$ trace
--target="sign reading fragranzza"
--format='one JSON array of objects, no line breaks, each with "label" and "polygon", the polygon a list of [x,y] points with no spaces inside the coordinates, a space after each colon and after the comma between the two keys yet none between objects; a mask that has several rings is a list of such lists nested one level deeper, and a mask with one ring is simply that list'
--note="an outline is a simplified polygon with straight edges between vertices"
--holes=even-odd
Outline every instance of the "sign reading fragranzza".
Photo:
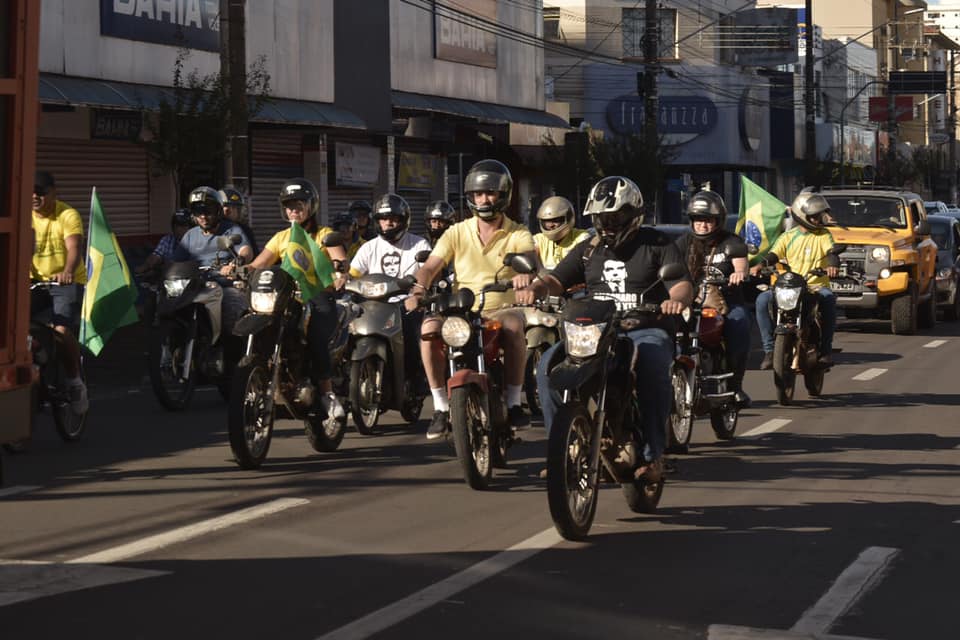
[{"label": "sign reading fragranzza", "polygon": [[100,0],[100,33],[105,36],[208,51],[219,51],[219,0]]}]

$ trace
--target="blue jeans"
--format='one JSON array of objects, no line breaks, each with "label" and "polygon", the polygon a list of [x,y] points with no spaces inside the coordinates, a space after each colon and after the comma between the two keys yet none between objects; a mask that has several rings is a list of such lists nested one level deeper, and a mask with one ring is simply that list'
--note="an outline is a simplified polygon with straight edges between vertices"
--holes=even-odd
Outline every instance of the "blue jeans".
[{"label": "blue jeans", "polygon": [[[821,353],[827,355],[831,354],[836,322],[836,297],[828,287],[821,287],[815,292],[819,297],[819,307],[822,319],[821,336]],[[764,352],[772,352],[774,348],[774,327],[771,309],[773,297],[773,289],[762,292],[757,298],[755,305],[757,322],[760,330],[762,344]]]},{"label": "blue jeans", "polygon": [[740,304],[730,306],[728,312],[724,317],[724,338],[726,342],[727,352],[731,359],[748,354],[750,346],[751,321],[746,307]]},{"label": "blue jeans", "polygon": [[[633,340],[637,350],[637,394],[643,417],[641,427],[645,442],[644,456],[647,461],[655,460],[661,456],[665,447],[665,431],[671,408],[673,392],[670,372],[674,357],[674,340],[662,328],[648,328],[631,331],[626,335]],[[560,394],[549,387],[549,371],[551,361],[563,346],[562,341],[546,351],[542,357],[536,375],[545,428],[548,436],[555,416],[562,401]]]}]

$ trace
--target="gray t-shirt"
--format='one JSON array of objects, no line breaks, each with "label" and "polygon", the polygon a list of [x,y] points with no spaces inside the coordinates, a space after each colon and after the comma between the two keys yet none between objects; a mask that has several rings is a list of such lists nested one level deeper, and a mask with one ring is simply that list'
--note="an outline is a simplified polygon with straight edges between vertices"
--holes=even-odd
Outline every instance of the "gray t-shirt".
[{"label": "gray t-shirt", "polygon": [[183,235],[178,246],[173,255],[173,261],[197,260],[201,266],[211,266],[219,256],[221,262],[228,262],[232,257],[229,251],[217,249],[217,237],[239,234],[242,238],[240,245],[234,245],[234,250],[238,251],[244,246],[251,247],[250,240],[243,231],[241,227],[229,221],[223,220],[216,232],[208,235],[203,233],[202,229],[198,226],[192,228]]}]

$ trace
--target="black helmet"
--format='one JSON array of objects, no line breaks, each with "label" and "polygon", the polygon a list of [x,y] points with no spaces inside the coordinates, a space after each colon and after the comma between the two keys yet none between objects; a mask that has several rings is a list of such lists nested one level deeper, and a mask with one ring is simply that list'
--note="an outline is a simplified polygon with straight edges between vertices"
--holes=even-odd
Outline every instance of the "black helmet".
[{"label": "black helmet", "polygon": [[354,215],[347,211],[336,214],[332,219],[330,225],[333,230],[342,234],[348,235],[351,242],[356,231],[356,221]]},{"label": "black helmet", "polygon": [[[572,203],[566,198],[559,196],[553,196],[546,199],[538,208],[537,215],[541,231],[548,239],[554,242],[560,241],[567,236],[574,224],[575,212]],[[560,225],[549,230],[544,227],[544,221],[560,219]]]},{"label": "black helmet", "polygon": [[171,217],[171,231],[177,226],[191,227],[195,225],[189,209],[181,208],[182,209],[177,209]]},{"label": "black helmet", "polygon": [[824,217],[829,215],[831,209],[826,199],[821,195],[817,193],[801,192],[794,201],[790,208],[791,214],[794,220],[799,224],[809,230],[815,230],[824,228]]},{"label": "black helmet", "polygon": [[200,186],[189,193],[189,210],[194,217],[205,216],[206,225],[200,225],[207,229],[213,228],[218,225],[222,217],[222,213],[223,201],[218,191],[208,186]]},{"label": "black helmet", "polygon": [[643,200],[641,191],[633,181],[621,176],[611,176],[600,180],[591,190],[583,214],[592,216],[593,225],[607,247],[615,249],[632,237],[642,224]]},{"label": "black helmet", "polygon": [[347,211],[356,218],[358,213],[366,213],[368,217],[369,217],[373,210],[369,202],[365,200],[355,200],[348,203]]},{"label": "black helmet", "polygon": [[313,184],[305,178],[295,178],[284,183],[282,187],[278,198],[281,216],[285,221],[287,218],[284,208],[284,203],[294,200],[301,201],[307,203],[307,211],[308,219],[314,218],[319,209],[319,193]]},{"label": "black helmet", "polygon": [[[373,212],[373,218],[377,223],[377,232],[389,242],[396,242],[402,238],[409,226],[411,214],[410,207],[404,198],[391,192],[382,196],[374,203]],[[379,224],[379,220],[388,217],[400,217],[400,226],[384,231]]]},{"label": "black helmet", "polygon": [[705,240],[715,237],[723,231],[727,214],[725,203],[720,195],[710,190],[703,190],[696,193],[689,201],[686,212],[692,228],[694,220],[708,220],[717,223],[712,231],[706,234],[699,234],[694,231],[695,237]]},{"label": "black helmet", "polygon": [[[509,207],[512,196],[513,182],[509,169],[499,161],[489,159],[478,162],[471,167],[466,176],[464,186],[464,190],[469,208],[481,219],[489,220],[506,211]],[[500,196],[494,203],[478,207],[471,196],[476,192],[497,192]]]},{"label": "black helmet", "polygon": [[[455,222],[456,216],[456,210],[447,201],[439,200],[428,205],[425,215],[425,220],[430,241],[434,243],[442,236],[446,229],[450,227]],[[443,221],[444,225],[441,229],[434,229],[429,223],[433,220]]]}]

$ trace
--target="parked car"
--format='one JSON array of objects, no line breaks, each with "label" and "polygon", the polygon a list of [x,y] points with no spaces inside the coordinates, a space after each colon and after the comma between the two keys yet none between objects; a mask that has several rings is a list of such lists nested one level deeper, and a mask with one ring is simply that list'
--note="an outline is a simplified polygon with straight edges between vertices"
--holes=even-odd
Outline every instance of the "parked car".
[{"label": "parked car", "polygon": [[927,218],[931,227],[931,234],[938,247],[937,256],[937,306],[943,313],[945,320],[957,320],[960,316],[960,297],[957,292],[960,287],[960,220],[950,216],[931,215]]},{"label": "parked car", "polygon": [[943,201],[924,201],[924,207],[928,215],[949,215],[949,207]]}]

